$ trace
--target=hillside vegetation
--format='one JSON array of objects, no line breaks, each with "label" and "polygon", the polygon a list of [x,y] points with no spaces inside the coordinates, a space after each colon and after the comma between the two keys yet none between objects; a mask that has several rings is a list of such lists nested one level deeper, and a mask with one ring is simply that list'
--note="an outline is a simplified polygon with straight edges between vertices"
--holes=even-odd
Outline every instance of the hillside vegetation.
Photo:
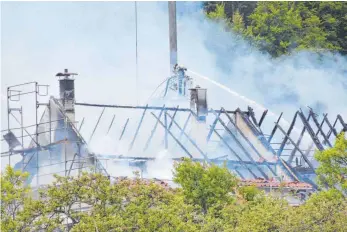
[{"label": "hillside vegetation", "polygon": [[207,17],[213,20],[220,20],[225,22],[228,28],[239,34],[263,51],[266,51],[274,57],[300,50],[310,50],[320,52],[325,51],[338,52],[344,55],[347,55],[347,2],[332,2],[328,1],[314,2],[287,2],[283,1],[279,2],[264,1],[262,2],[205,2],[204,7]]},{"label": "hillside vegetation", "polygon": [[[15,171],[9,166],[1,176],[1,231],[57,231],[57,227],[64,231],[206,231],[293,231],[326,231],[346,231],[347,225],[347,200],[344,195],[347,188],[346,181],[347,141],[342,133],[332,148],[316,154],[316,158],[321,163],[317,172],[320,178],[324,177],[329,183],[329,188],[313,194],[305,203],[297,207],[289,206],[286,200],[265,194],[253,186],[238,186],[238,179],[225,167],[196,163],[188,159],[176,164],[174,170],[174,181],[181,187],[177,188],[171,188],[164,183],[145,180],[139,178],[131,179],[124,178],[110,179],[99,174],[84,173],[77,177],[61,177],[57,176],[54,182],[39,191],[39,195],[24,184],[28,174],[19,171]],[[69,223],[65,224],[67,218]]]}]

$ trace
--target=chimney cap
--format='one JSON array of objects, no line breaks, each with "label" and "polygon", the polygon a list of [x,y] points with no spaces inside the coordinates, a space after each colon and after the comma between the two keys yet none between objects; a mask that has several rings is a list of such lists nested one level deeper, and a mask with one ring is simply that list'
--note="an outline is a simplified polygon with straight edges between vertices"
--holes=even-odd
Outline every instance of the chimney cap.
[{"label": "chimney cap", "polygon": [[67,77],[78,75],[77,73],[70,73],[69,74],[68,69],[64,69],[64,73],[63,73],[60,72],[55,75],[58,77],[62,77],[69,78]]}]

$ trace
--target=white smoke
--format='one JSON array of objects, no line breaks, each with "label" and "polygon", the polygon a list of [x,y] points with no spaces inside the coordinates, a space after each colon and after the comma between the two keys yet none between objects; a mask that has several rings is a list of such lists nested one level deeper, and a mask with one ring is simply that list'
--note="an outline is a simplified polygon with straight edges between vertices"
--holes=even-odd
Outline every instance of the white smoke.
[{"label": "white smoke", "polygon": [[155,160],[153,161],[148,162],[147,168],[147,172],[146,177],[151,178],[156,178],[160,177],[161,179],[172,180],[173,176],[172,170],[173,168],[173,162],[171,158],[172,157],[168,151],[166,150],[162,150],[158,152],[158,153]]},{"label": "white smoke", "polygon": [[[50,84],[50,95],[58,96],[58,83],[54,75],[66,68],[73,72],[79,73],[75,80],[77,102],[123,105],[144,104],[157,86],[169,76],[169,49],[167,3],[138,2],[138,46],[139,78],[136,86],[135,63],[135,19],[133,2],[34,2],[29,3],[13,2],[2,2],[1,16],[2,14],[1,88],[2,94],[6,93],[6,86],[31,81],[37,81],[41,84]],[[325,54],[321,57],[309,52],[302,52],[272,60],[268,55],[261,53],[237,36],[224,31],[224,25],[208,21],[201,10],[192,3],[178,2],[178,61],[189,69],[220,83],[237,94],[231,94],[208,81],[199,79],[193,75],[195,83],[208,88],[208,96],[209,108],[219,109],[222,105],[226,109],[232,110],[238,107],[245,110],[250,102],[239,96],[244,96],[269,109],[275,113],[266,119],[268,124],[272,126],[278,114],[284,111],[284,118],[290,121],[294,113],[301,107],[311,106],[320,113],[327,112],[331,121],[338,113],[347,119],[347,95],[346,58],[338,55]],[[148,112],[145,117],[134,147],[129,151],[129,145],[133,139],[142,111],[122,111],[107,108],[91,142],[90,149],[96,153],[110,153],[120,155],[129,155],[159,157],[163,148],[152,145],[145,153],[143,148],[153,127],[153,116]],[[85,118],[81,131],[84,137],[88,141],[102,109],[77,106],[76,111],[76,121],[80,122]],[[170,176],[172,165],[166,157],[179,155],[176,151],[168,151],[162,160],[149,165],[149,176],[161,175]],[[32,103],[33,99],[23,98],[24,110],[24,121],[26,125],[33,124],[35,110]],[[1,128],[7,128],[6,98],[1,98]],[[182,106],[189,103],[156,101],[157,106],[164,104],[171,107]],[[133,173],[122,165],[109,169],[113,173]],[[130,119],[121,142],[119,138],[127,117]],[[156,133],[152,141],[162,141],[164,135]],[[115,120],[109,134],[105,135],[114,114]],[[181,126],[186,116],[177,118]],[[255,109],[258,119],[262,109]],[[42,97],[39,101],[47,102],[48,97]]]}]

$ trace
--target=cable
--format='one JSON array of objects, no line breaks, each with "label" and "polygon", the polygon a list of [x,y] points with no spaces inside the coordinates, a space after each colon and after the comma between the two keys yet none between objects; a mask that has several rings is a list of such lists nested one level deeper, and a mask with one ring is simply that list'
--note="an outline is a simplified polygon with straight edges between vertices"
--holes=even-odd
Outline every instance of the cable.
[{"label": "cable", "polygon": [[135,34],[136,40],[135,38],[136,52],[136,102],[137,106],[139,104],[138,99],[139,92],[138,87],[138,33],[137,16],[137,3],[136,1],[134,2],[135,6]]},{"label": "cable", "polygon": [[172,77],[169,77],[167,78],[157,86],[153,92],[147,100],[146,103],[147,104],[152,97],[162,84],[166,83],[166,81],[167,81]]}]

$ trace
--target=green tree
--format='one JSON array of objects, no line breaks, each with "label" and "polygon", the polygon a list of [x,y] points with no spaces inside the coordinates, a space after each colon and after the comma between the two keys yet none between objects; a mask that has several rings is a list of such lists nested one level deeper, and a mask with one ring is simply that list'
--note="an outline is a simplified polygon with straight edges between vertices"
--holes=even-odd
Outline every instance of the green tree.
[{"label": "green tree", "polygon": [[343,54],[347,54],[347,2],[272,2],[266,1],[264,2],[216,2],[214,3],[208,2],[204,4],[207,17],[216,20],[222,20],[227,23],[227,27],[240,34],[251,41],[262,50],[268,52],[274,57],[300,50],[310,50],[319,52],[324,51],[339,51]]},{"label": "green tree", "polygon": [[318,175],[319,181],[322,185],[324,179],[327,184],[331,187],[335,187],[337,186],[341,187],[343,191],[347,191],[347,140],[345,137],[345,133],[340,133],[342,134],[338,135],[334,145],[334,147],[321,151],[317,152],[315,155],[316,160],[319,162],[319,166],[316,171]]},{"label": "green tree", "polygon": [[309,49],[313,50],[330,49],[339,49],[327,40],[327,34],[321,27],[322,21],[315,15],[301,2],[258,2],[257,8],[255,10],[249,17],[252,21],[251,25],[247,28],[247,35],[253,37],[256,43],[262,49],[267,51],[272,55],[276,57],[298,49]]},{"label": "green tree", "polygon": [[291,208],[285,200],[274,198],[270,196],[259,195],[252,201],[247,202],[240,214],[237,220],[236,226],[234,231],[271,231],[281,231],[281,229],[286,222],[286,218],[291,212]]},{"label": "green tree", "polygon": [[342,54],[346,55],[347,53],[347,2],[327,1],[320,1],[318,2],[304,2],[304,5],[309,9],[311,13],[315,15],[319,18],[321,22],[320,26],[326,34],[327,40],[332,43],[334,47],[341,51]]},{"label": "green tree", "polygon": [[254,186],[242,186],[244,187],[240,187],[239,186],[238,191],[241,195],[246,201],[253,201],[257,195],[259,195],[261,193],[259,189]]},{"label": "green tree", "polygon": [[233,16],[232,22],[231,26],[234,31],[238,33],[243,34],[245,30],[245,26],[244,21],[242,15],[238,12],[240,11],[236,11]]},{"label": "green tree", "polygon": [[285,224],[282,228],[282,231],[304,231],[321,232],[319,231],[343,232],[347,227],[347,202],[345,197],[340,192],[335,189],[331,189],[331,190],[319,192],[314,194],[308,200],[305,204],[299,207],[292,209],[292,213],[288,215],[287,220]]},{"label": "green tree", "polygon": [[1,174],[1,231],[33,231],[38,228],[35,220],[39,218],[43,213],[43,203],[32,198],[33,193],[29,187],[25,186],[25,182],[28,177],[28,173],[23,173],[20,171],[16,171],[11,167],[7,165],[5,172]]},{"label": "green tree", "polygon": [[207,12],[207,17],[211,19],[218,20],[223,20],[227,19],[225,12],[225,9],[224,4],[217,4],[215,10],[213,11]]},{"label": "green tree", "polygon": [[181,162],[175,164],[174,181],[182,187],[183,194],[189,203],[200,206],[204,213],[212,206],[231,202],[235,199],[231,194],[234,190],[237,184],[237,178],[225,167],[219,167],[213,164],[205,166],[198,162],[194,162],[189,159],[185,159]]},{"label": "green tree", "polygon": [[223,4],[224,6],[224,13],[227,18],[232,22],[235,22],[235,17],[241,16],[246,27],[250,24],[250,19],[249,21],[248,16],[253,12],[257,5],[257,2],[253,1],[228,1],[220,2],[222,1],[211,2],[207,1],[209,2],[204,2],[204,9],[206,13],[210,13],[211,12],[216,11],[217,6]]}]

